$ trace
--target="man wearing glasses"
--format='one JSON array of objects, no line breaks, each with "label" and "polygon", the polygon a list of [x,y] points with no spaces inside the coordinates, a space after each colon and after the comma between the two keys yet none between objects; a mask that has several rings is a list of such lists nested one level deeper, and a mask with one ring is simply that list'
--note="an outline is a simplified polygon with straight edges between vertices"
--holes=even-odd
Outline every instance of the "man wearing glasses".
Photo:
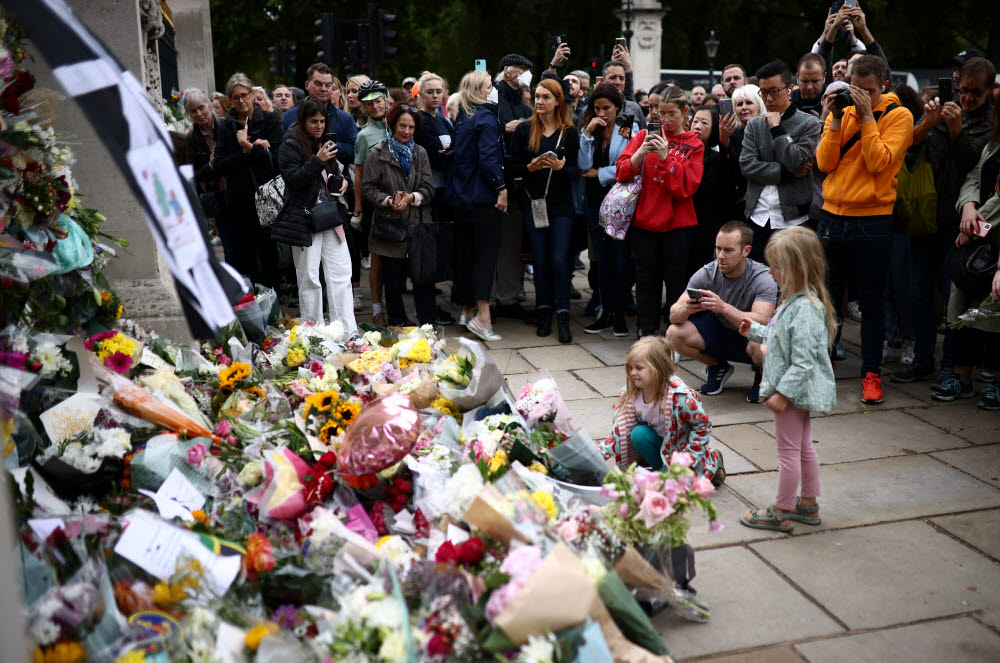
[{"label": "man wearing glasses", "polygon": [[764,249],[771,234],[781,229],[801,224],[807,220],[813,196],[812,176],[813,156],[820,139],[822,124],[816,116],[796,109],[791,102],[791,70],[782,60],[775,60],[759,68],[756,74],[766,109],[766,114],[751,119],[746,127],[740,162],[741,170],[748,183],[745,212],[755,233],[750,258],[763,263]]},{"label": "man wearing glasses", "polygon": [[[957,99],[951,100],[936,98],[926,104],[923,122],[933,126],[926,139],[925,155],[934,170],[938,204],[937,209],[938,231],[934,234],[911,238],[912,262],[920,268],[913,270],[911,288],[915,343],[913,364],[891,375],[894,382],[908,382],[932,378],[935,374],[934,351],[936,343],[936,328],[940,311],[934,305],[937,280],[945,255],[953,248],[963,221],[972,235],[972,214],[963,220],[954,205],[967,175],[977,164],[989,137],[994,103],[991,92],[995,84],[996,71],[992,62],[980,57],[974,57],[963,62],[958,74]],[[953,366],[950,337],[953,331],[946,329],[940,372],[933,384],[940,385],[952,375]],[[960,61],[965,51],[952,60]]]}]

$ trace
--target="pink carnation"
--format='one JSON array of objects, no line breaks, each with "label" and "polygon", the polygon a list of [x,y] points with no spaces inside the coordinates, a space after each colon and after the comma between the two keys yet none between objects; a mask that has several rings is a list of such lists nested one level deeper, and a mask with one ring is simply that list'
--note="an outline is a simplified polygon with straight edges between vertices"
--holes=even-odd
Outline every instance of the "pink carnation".
[{"label": "pink carnation", "polygon": [[647,528],[651,529],[673,513],[673,507],[664,495],[650,491],[645,496],[635,517],[636,520],[640,520],[644,522]]}]

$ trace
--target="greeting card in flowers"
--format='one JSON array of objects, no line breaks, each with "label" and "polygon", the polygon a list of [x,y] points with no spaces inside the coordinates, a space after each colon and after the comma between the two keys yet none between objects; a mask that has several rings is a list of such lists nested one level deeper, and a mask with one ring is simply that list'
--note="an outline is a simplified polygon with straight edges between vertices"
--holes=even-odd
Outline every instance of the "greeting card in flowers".
[{"label": "greeting card in flowers", "polygon": [[42,413],[39,417],[50,441],[55,444],[72,438],[91,429],[101,408],[107,405],[106,401],[97,394],[87,393],[77,393],[46,411]]}]

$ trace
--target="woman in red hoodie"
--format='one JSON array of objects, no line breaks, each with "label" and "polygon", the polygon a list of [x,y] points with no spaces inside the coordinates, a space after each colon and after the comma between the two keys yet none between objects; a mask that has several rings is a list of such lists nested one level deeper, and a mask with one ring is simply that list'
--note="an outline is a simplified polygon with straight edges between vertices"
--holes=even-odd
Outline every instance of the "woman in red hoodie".
[{"label": "woman in red hoodie", "polygon": [[667,289],[667,303],[678,299],[688,280],[687,265],[688,255],[692,247],[697,220],[692,197],[698,188],[702,178],[704,146],[697,133],[685,130],[684,122],[688,109],[687,95],[678,86],[670,86],[661,93],[658,108],[662,124],[660,132],[640,131],[624,150],[616,162],[616,180],[625,183],[641,173],[642,187],[634,218],[627,235],[635,265],[639,337],[658,333],[661,314],[663,282]]}]

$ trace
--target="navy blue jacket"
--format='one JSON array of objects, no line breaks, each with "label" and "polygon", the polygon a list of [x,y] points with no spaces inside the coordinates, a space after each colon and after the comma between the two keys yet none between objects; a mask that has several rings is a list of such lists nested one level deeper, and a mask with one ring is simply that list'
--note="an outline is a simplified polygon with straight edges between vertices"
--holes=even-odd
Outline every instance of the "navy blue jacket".
[{"label": "navy blue jacket", "polygon": [[453,166],[448,176],[445,193],[445,202],[459,212],[467,212],[477,206],[495,204],[499,192],[506,188],[503,165],[504,160],[500,125],[497,118],[497,105],[490,103],[485,103],[478,106],[474,113],[470,116],[461,111],[456,122],[453,141],[454,149]]},{"label": "navy blue jacket", "polygon": [[[353,164],[355,145],[357,134],[357,128],[352,116],[328,102],[327,108],[329,120],[327,125],[328,129],[336,134],[338,147],[337,160],[346,165]],[[284,134],[297,120],[300,106],[296,106],[286,111],[282,118],[281,128]]]}]

